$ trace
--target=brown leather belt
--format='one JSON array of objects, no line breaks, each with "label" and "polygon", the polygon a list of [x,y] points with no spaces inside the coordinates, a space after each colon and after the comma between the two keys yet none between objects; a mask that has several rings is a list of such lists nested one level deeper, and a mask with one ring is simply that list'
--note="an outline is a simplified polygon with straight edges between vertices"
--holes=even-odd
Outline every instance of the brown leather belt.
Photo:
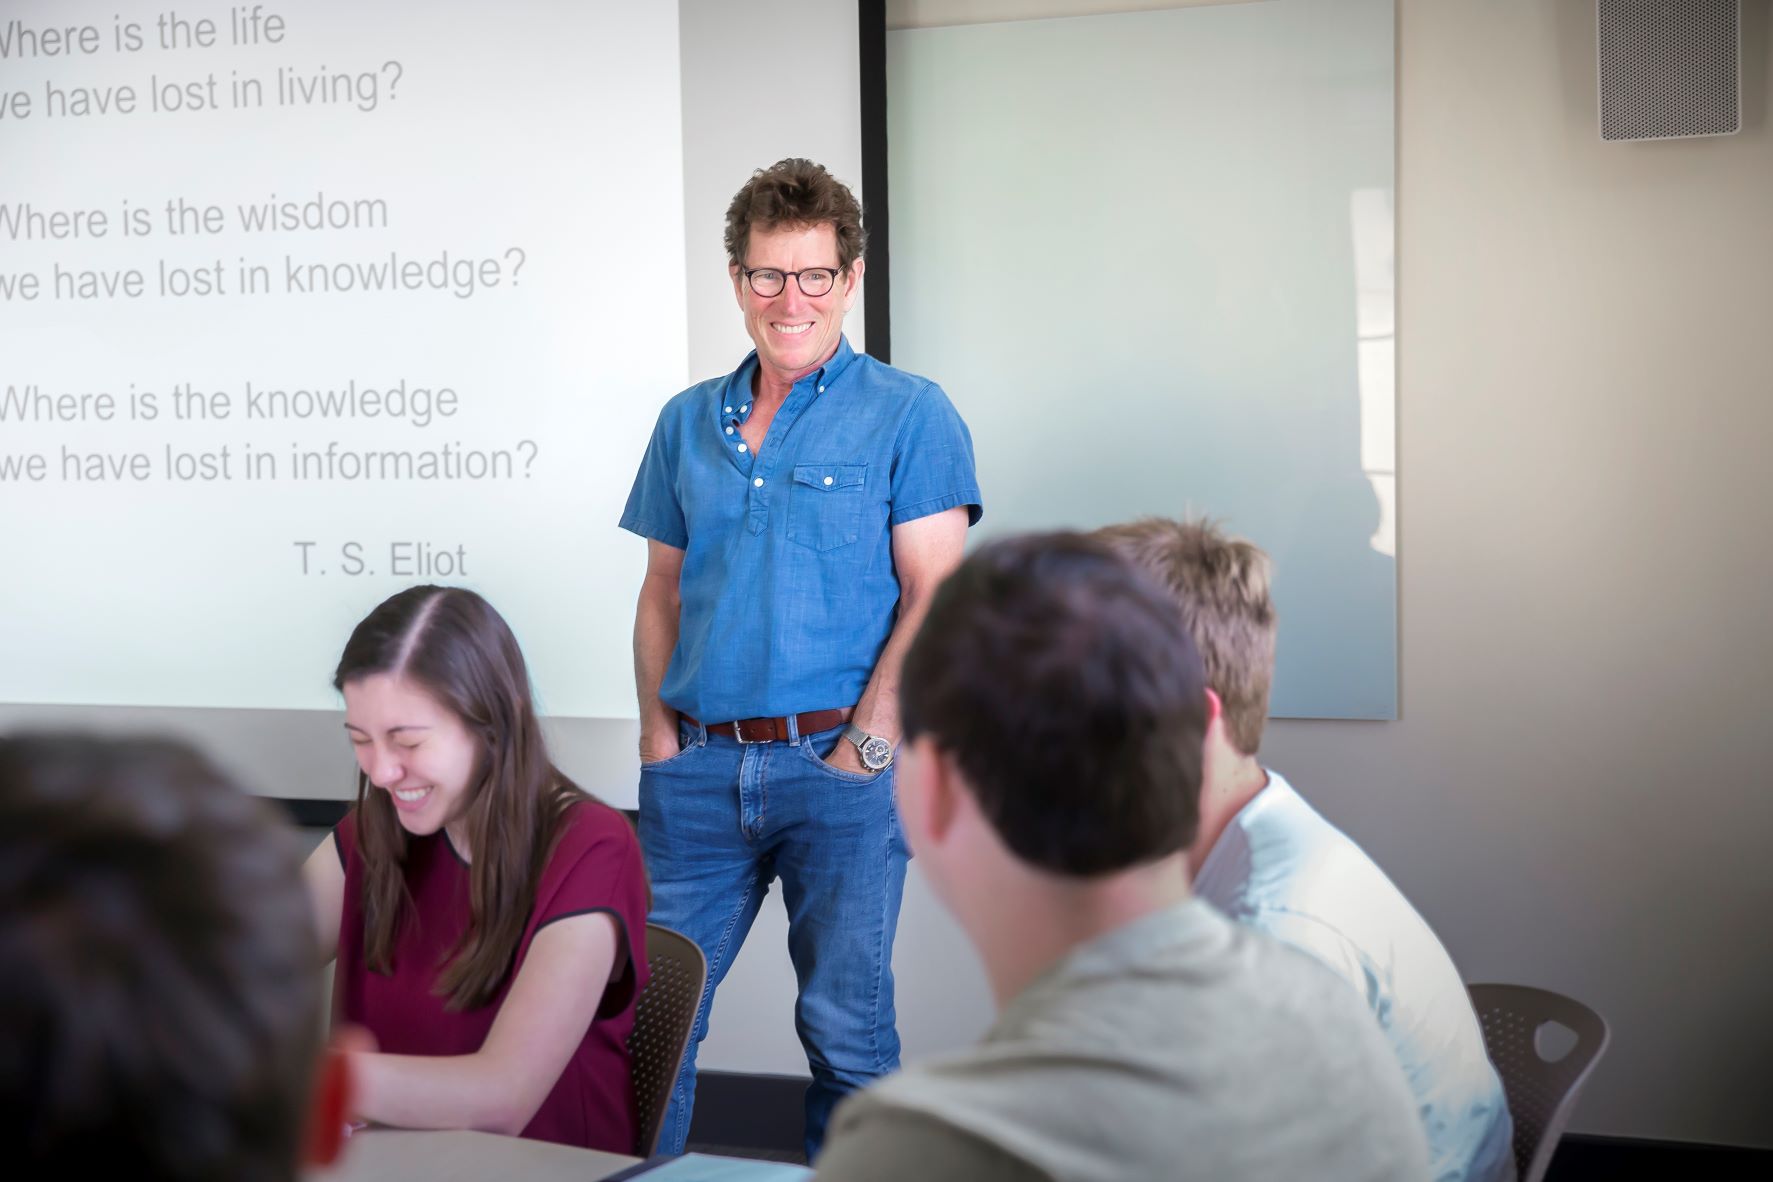
[{"label": "brown leather belt", "polygon": [[[790,740],[789,718],[785,717],[745,719],[706,725],[707,733],[733,737],[743,744]],[[804,736],[828,730],[848,721],[854,713],[854,707],[806,712],[793,717],[797,734]],[[683,713],[682,720],[692,726],[701,726],[692,716]]]}]

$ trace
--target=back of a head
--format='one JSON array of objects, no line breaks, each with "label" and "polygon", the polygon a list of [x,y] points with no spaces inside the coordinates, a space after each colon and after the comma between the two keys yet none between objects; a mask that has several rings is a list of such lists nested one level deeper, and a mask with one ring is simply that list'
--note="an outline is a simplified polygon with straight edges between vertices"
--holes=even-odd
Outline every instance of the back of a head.
[{"label": "back of a head", "polygon": [[1184,622],[1201,655],[1207,682],[1222,700],[1227,738],[1244,755],[1256,755],[1267,718],[1274,662],[1277,618],[1270,587],[1272,568],[1270,557],[1252,542],[1228,534],[1212,521],[1149,518],[1102,528],[1094,534],[1122,556],[1139,565],[1167,587],[1182,611]]},{"label": "back of a head", "polygon": [[240,791],[190,748],[171,742],[48,735],[0,739],[0,1014],[0,1142],[23,1177],[78,1177],[102,1170],[133,1179],[286,1180],[295,1176],[321,1021],[319,963],[296,837],[263,802]]},{"label": "back of a head", "polygon": [[956,761],[993,826],[1017,858],[1049,872],[1076,877],[1105,876],[1185,850],[1196,830],[1206,706],[1200,660],[1170,598],[1152,579],[1097,541],[1074,532],[1016,537],[985,546],[965,561],[938,591],[903,668],[901,703],[906,738],[926,734]]}]

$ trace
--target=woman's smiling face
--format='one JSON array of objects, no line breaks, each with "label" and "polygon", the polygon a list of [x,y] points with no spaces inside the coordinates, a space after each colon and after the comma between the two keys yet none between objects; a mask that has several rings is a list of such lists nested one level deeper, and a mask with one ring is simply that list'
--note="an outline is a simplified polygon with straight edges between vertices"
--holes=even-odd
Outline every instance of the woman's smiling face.
[{"label": "woman's smiling face", "polygon": [[464,814],[481,755],[479,742],[461,718],[415,682],[380,672],[346,683],[343,688],[346,710],[345,726],[361,769],[374,787],[388,793],[402,827],[414,835],[432,835]]}]

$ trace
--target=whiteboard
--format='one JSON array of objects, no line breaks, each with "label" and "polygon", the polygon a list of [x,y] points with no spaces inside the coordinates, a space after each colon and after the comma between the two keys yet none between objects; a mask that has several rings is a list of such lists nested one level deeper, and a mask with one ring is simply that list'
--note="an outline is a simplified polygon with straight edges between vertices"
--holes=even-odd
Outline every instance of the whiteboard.
[{"label": "whiteboard", "polygon": [[1144,515],[1210,514],[1273,555],[1280,624],[1273,715],[1383,719],[1397,717],[1393,7],[1388,0],[1273,0],[1263,3],[898,31],[887,37],[894,363],[940,381],[972,428],[986,507],[979,537],[1030,529],[1085,528]]}]

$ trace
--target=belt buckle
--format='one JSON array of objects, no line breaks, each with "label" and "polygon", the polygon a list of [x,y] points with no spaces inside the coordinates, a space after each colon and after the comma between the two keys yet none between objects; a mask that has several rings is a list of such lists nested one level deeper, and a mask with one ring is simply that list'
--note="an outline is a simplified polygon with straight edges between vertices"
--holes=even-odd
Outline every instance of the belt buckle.
[{"label": "belt buckle", "polygon": [[765,737],[757,738],[751,738],[746,736],[746,723],[754,721],[774,724],[772,719],[761,719],[759,720],[735,720],[733,727],[734,736],[737,742],[742,745],[753,745],[771,742],[775,740],[774,725],[770,726],[770,731]]}]

